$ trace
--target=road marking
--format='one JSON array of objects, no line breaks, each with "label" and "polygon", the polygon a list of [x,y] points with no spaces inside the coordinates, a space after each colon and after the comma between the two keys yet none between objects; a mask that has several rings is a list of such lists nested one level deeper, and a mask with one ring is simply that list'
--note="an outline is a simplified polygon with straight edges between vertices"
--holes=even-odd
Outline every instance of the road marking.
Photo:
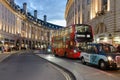
[{"label": "road marking", "polygon": [[71,76],[70,78],[69,74],[66,74],[68,73],[63,70],[50,63],[49,64],[60,72],[61,72],[66,79],[67,80],[71,80]]}]

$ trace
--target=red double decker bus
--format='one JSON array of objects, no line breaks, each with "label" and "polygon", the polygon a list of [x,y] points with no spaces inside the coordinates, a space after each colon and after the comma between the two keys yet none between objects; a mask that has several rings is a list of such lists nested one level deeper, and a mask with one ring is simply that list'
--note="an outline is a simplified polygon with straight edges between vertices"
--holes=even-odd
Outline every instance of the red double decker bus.
[{"label": "red double decker bus", "polygon": [[52,40],[52,51],[55,56],[62,56],[70,58],[79,58],[80,56],[80,49],[79,51],[78,46],[79,48],[81,43],[92,42],[93,40],[93,36],[92,27],[90,25],[82,24],[75,24],[64,28],[62,28],[53,33]]}]

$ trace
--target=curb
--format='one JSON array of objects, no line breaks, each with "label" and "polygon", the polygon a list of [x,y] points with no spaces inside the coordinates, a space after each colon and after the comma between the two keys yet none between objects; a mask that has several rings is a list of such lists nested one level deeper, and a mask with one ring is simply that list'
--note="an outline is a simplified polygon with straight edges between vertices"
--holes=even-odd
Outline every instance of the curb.
[{"label": "curb", "polygon": [[0,62],[1,62],[13,54],[11,53],[3,53],[1,54],[0,55]]},{"label": "curb", "polygon": [[10,56],[12,54],[8,54],[4,55],[0,55],[0,62],[1,62]]},{"label": "curb", "polygon": [[72,72],[59,65],[46,59],[36,54],[36,56],[37,56],[43,59],[56,66],[61,69],[66,73],[68,74],[71,79],[72,80],[76,80],[76,78]]},{"label": "curb", "polygon": [[13,51],[9,52],[5,52],[0,54],[0,62],[1,62],[6,59],[10,56],[18,52],[21,52],[19,51]]}]

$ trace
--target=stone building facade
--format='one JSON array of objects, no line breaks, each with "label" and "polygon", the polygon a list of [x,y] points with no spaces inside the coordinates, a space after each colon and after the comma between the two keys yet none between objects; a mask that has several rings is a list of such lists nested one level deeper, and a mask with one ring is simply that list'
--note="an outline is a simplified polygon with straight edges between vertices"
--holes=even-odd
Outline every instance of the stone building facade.
[{"label": "stone building facade", "polygon": [[95,35],[94,38],[95,38],[94,41],[97,42],[103,42],[113,44],[113,45],[120,44],[120,10],[119,3],[120,5],[120,0],[68,0],[66,7],[65,16],[65,20],[66,18],[67,25],[76,24],[89,24],[93,27],[94,35]]},{"label": "stone building facade", "polygon": [[50,45],[51,41],[51,35],[53,31],[62,27],[62,26],[55,25],[47,22],[43,20],[37,18],[37,10],[34,10],[34,15],[35,16],[31,15],[31,13],[27,11],[27,3],[23,3],[23,8],[20,8],[19,5],[18,5],[13,1],[15,0],[0,0],[0,11],[1,9],[0,14],[0,46],[3,46],[7,48],[9,47],[11,48],[16,47],[20,49],[23,48],[29,49],[38,48],[40,49],[45,48],[49,45]]}]

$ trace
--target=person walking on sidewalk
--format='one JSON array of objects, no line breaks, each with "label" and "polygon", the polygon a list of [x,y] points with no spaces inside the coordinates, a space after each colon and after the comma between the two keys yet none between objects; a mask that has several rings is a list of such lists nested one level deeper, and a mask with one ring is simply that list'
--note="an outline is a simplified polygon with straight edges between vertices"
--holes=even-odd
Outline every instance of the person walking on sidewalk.
[{"label": "person walking on sidewalk", "polygon": [[120,43],[117,47],[117,50],[120,54]]}]

